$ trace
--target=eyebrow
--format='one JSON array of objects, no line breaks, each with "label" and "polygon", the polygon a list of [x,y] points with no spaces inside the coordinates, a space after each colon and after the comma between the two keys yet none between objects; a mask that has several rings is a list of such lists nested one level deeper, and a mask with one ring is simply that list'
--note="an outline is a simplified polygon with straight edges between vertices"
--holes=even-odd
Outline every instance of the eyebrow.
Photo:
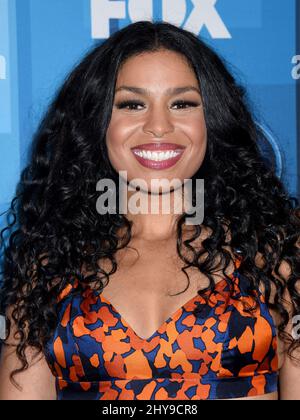
[{"label": "eyebrow", "polygon": [[[201,95],[200,90],[197,88],[193,86],[184,86],[180,87],[169,88],[163,92],[167,95],[175,95],[183,93],[189,91],[195,91]],[[116,94],[119,91],[124,90],[139,94],[149,95],[150,97],[151,93],[148,89],[131,86],[122,85],[115,90]]]}]

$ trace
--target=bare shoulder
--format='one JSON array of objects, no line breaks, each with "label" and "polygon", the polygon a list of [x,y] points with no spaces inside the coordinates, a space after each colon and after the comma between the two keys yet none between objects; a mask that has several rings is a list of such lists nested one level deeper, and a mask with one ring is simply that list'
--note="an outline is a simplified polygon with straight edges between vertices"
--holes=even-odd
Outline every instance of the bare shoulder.
[{"label": "bare shoulder", "polygon": [[45,356],[42,352],[38,352],[34,347],[27,346],[24,353],[28,364],[28,368],[14,376],[17,386],[11,379],[11,373],[17,369],[21,368],[22,364],[17,354],[17,346],[19,342],[18,334],[11,317],[12,309],[7,311],[7,315],[11,321],[11,327],[9,337],[2,343],[0,359],[0,400],[51,400],[56,399],[55,379],[47,363]]},{"label": "bare shoulder", "polygon": [[18,386],[15,385],[11,380],[10,375],[12,371],[21,367],[21,364],[17,356],[15,347],[3,345],[1,350],[0,363],[0,400],[52,400],[56,399],[55,379],[47,363],[44,355],[42,354],[37,355],[35,349],[29,348],[25,351],[28,362],[28,369],[16,374],[14,378]]}]

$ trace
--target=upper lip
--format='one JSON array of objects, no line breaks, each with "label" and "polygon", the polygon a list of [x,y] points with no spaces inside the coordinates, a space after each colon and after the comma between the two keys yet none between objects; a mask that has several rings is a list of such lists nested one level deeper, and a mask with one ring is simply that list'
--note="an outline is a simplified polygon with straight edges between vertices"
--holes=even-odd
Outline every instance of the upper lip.
[{"label": "upper lip", "polygon": [[186,147],[185,146],[174,143],[171,143],[153,142],[151,143],[146,143],[130,148],[133,150],[141,150],[156,151],[175,150],[179,149],[183,149]]}]

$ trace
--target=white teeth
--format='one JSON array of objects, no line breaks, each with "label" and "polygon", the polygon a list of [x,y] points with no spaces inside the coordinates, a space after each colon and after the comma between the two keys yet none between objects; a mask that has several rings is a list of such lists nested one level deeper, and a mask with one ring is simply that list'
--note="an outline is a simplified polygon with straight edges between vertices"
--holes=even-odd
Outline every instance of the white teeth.
[{"label": "white teeth", "polygon": [[176,156],[180,154],[181,153],[173,150],[172,150],[164,152],[154,152],[142,150],[134,150],[134,153],[139,156],[146,159],[151,160],[158,161],[162,161],[167,160]]}]

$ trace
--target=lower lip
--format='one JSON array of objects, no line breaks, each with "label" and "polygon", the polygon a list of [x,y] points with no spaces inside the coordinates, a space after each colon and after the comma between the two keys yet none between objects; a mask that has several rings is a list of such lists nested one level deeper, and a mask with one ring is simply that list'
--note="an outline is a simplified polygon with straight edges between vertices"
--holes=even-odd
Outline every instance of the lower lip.
[{"label": "lower lip", "polygon": [[184,150],[183,150],[176,156],[167,160],[159,161],[150,160],[139,156],[134,153],[133,154],[138,161],[141,165],[148,168],[157,170],[161,170],[169,168],[175,165],[181,158],[183,154]]}]

